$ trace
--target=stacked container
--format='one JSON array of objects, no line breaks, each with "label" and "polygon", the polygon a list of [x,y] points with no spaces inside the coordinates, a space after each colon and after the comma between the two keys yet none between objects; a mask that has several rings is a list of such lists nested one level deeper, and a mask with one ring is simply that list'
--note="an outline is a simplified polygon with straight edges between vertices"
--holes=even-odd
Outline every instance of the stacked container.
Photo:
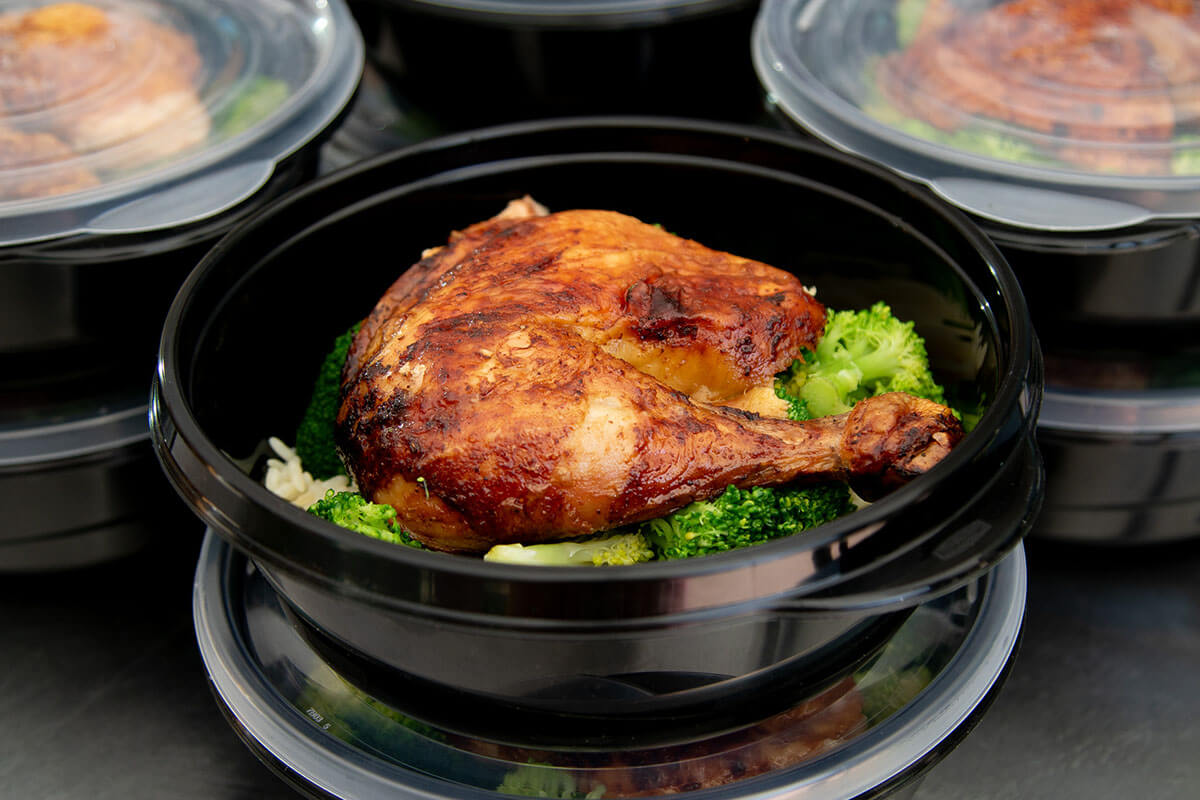
[{"label": "stacked container", "polygon": [[[715,754],[712,783],[738,798],[769,788],[835,797],[877,796],[906,787],[965,735],[1008,670],[1025,608],[1020,543],[1040,507],[1043,474],[1032,434],[1041,396],[1041,358],[1019,287],[995,246],[957,212],[881,169],[761,128],[656,118],[597,118],[521,123],[443,137],[343,169],[293,192],[219,243],[184,283],[165,324],[151,411],[155,447],[172,484],[212,532],[197,575],[196,631],[219,698],[251,747],[306,793],[343,798],[413,793],[490,797],[527,761],[555,762],[576,789],[618,797],[700,789],[694,781],[666,784],[664,759],[680,745]],[[379,296],[423,250],[527,193],[553,209],[608,208],[659,222],[680,235],[794,271],[832,307],[854,309],[884,298],[926,338],[935,372],[954,396],[988,400],[975,429],[931,471],[873,504],[810,532],[703,558],[600,568],[514,565],[400,546],[335,526],[273,494],[263,483],[272,436],[291,442],[328,343],[372,308]],[[897,686],[879,688],[886,711],[852,715],[828,753],[799,745],[824,706],[861,702],[859,681],[879,665]],[[764,726],[815,714],[795,736],[782,731],[788,765],[750,773],[735,751],[771,741]],[[649,758],[646,769],[577,774],[587,764],[633,765]],[[911,702],[928,681],[931,687],[927,706]]]},{"label": "stacked container", "polygon": [[1003,250],[1023,285],[1047,359],[1046,399],[1038,429],[1049,472],[1046,512],[1038,528],[1042,536],[1107,544],[1162,541],[1200,534],[1200,131],[1200,13],[1192,5],[1143,0],[1050,3],[1039,0],[856,0],[768,0],[761,9],[753,37],[754,62],[769,103],[787,124],[921,183],[970,214]]},{"label": "stacked container", "polygon": [[0,18],[0,219],[0,498],[5,511],[0,539],[0,571],[80,566],[128,553],[156,528],[170,527],[172,504],[150,451],[146,403],[155,349],[165,312],[183,278],[215,240],[270,201],[315,173],[317,145],[355,92],[364,50],[352,17],[340,0],[286,0],[265,5],[221,0],[97,0],[92,3],[9,3]]},{"label": "stacked container", "polygon": [[452,130],[523,119],[568,115],[647,113],[746,121],[761,115],[747,44],[759,0],[352,0],[351,4],[382,73],[406,99]]}]

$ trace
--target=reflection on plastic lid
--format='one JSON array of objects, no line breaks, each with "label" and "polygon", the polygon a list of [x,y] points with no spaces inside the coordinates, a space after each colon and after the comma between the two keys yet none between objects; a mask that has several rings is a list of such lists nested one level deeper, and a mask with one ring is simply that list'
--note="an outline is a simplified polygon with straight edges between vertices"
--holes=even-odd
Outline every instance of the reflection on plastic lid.
[{"label": "reflection on plastic lid", "polygon": [[[1051,230],[1110,227],[1152,217],[1200,215],[1200,3],[1175,0],[765,0],[755,38],[755,55],[762,80],[786,114],[833,142],[927,182],[951,200],[988,218]],[[987,195],[1013,186],[1032,191],[1086,195],[1092,204],[1041,208],[1035,215],[1023,210],[1019,191],[1008,201]]]},{"label": "reflection on plastic lid", "polygon": [[[88,0],[84,2],[28,2],[0,12],[0,219],[6,219],[0,244],[43,238],[87,229],[89,221],[166,184],[248,160],[265,164],[238,188],[243,195],[257,189],[276,162],[316,135],[348,100],[361,70],[362,45],[346,8],[329,0],[273,0],[251,4],[229,0]],[[218,193],[208,208],[183,208],[180,220],[158,214],[151,228],[212,214],[241,199]]]},{"label": "reflection on plastic lid", "polygon": [[701,742],[653,749],[534,751],[463,738],[414,719],[360,691],[321,661],[289,624],[276,595],[258,573],[210,531],[197,568],[194,610],[198,643],[218,696],[247,735],[301,780],[336,797],[419,795],[428,798],[494,798],[505,795],[620,798],[696,792],[725,800],[778,793],[842,799],[875,796],[875,790],[915,767],[935,760],[934,751],[971,716],[998,683],[1016,645],[1025,610],[1025,562],[1019,546],[982,580],[918,608],[874,661],[813,700],[748,729]]}]

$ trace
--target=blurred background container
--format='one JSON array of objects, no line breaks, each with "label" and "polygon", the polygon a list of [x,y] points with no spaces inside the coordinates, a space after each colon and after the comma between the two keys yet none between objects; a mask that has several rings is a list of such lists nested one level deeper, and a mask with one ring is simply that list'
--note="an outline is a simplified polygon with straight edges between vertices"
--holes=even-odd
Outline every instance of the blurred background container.
[{"label": "blurred background container", "polygon": [[180,524],[179,507],[153,459],[146,422],[149,382],[164,313],[182,280],[214,241],[275,198],[316,174],[319,146],[343,113],[362,75],[363,45],[357,27],[342,0],[282,0],[268,5],[180,0],[101,0],[95,4],[9,3],[0,19],[0,55],[5,65],[0,101],[0,499],[6,510],[0,537],[0,572],[76,567],[128,554],[154,535]]},{"label": "blurred background container", "polygon": [[931,189],[970,215],[1000,247],[1022,283],[1047,360],[1047,400],[1039,430],[1049,472],[1046,508],[1035,534],[1082,543],[1122,545],[1190,538],[1200,534],[1200,303],[1200,79],[1192,43],[1200,33],[1200,11],[1150,2],[1091,3],[976,0],[765,0],[756,24],[751,49],[766,101],[780,125],[874,161]]}]

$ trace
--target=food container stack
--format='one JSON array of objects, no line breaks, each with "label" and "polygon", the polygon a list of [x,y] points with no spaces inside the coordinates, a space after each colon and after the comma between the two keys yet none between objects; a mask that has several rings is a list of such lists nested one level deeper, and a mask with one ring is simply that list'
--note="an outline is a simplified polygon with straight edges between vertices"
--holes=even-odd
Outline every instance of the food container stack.
[{"label": "food container stack", "polygon": [[1046,399],[1038,425],[1049,476],[1046,507],[1037,530],[1044,537],[1101,544],[1160,542],[1200,535],[1200,293],[1200,9],[1193,4],[1140,0],[858,0],[834,3],[817,0],[768,0],[761,9],[753,37],[754,62],[769,103],[787,126],[874,161],[932,190],[966,212],[998,243],[1022,283],[1046,358]]},{"label": "food container stack", "polygon": [[407,100],[451,130],[538,117],[624,113],[665,114],[750,122],[762,113],[747,44],[759,0],[351,0],[351,5],[382,73]]},{"label": "food container stack", "polygon": [[259,571],[214,534],[208,536],[198,564],[194,608],[198,644],[218,702],[245,745],[303,796],[340,799],[420,792],[430,798],[585,797],[605,798],[704,795],[729,800],[754,796],[764,789],[795,791],[824,800],[915,797],[925,775],[971,731],[1003,688],[1021,634],[1025,608],[1025,563],[1019,548],[986,577],[917,608],[870,661],[804,703],[786,708],[757,724],[734,731],[667,744],[627,742],[620,747],[582,746],[559,750],[480,738],[415,720],[399,706],[382,701],[330,666],[293,628],[280,599]]},{"label": "food container stack", "polygon": [[0,570],[39,570],[87,565],[131,552],[179,511],[153,460],[145,418],[154,355],[166,310],[184,277],[217,239],[272,199],[314,174],[316,146],[350,99],[362,70],[363,43],[347,8],[337,0],[257,4],[179,0],[96,0],[92,2],[7,2],[0,22],[0,282],[0,493],[4,508],[0,537]]},{"label": "food container stack", "polygon": [[[349,798],[390,791],[461,797],[548,793],[625,797],[721,789],[729,798],[803,789],[823,797],[899,796],[968,732],[1006,676],[1024,617],[1022,542],[1040,507],[1044,477],[1033,434],[1041,396],[1041,357],[1019,285],[994,245],[960,214],[885,170],[764,128],[695,121],[597,117],[525,122],[446,136],[340,170],[291,193],[223,240],[188,277],[167,315],[150,410],[155,449],[172,484],[211,531],[197,571],[194,611],[198,640],[219,700],[247,744],[286,779],[310,795]],[[330,343],[367,315],[402,271],[463,230],[528,196],[551,210],[588,209],[581,219],[633,217],[637,233],[688,251],[681,237],[780,267],[834,308],[861,308],[883,299],[923,334],[932,367],[950,395],[980,400],[974,425],[942,459],[904,485],[805,533],[696,557],[607,566],[547,566],[500,562],[346,529],[305,510],[267,482],[300,425]],[[394,429],[402,460],[422,433],[453,430],[451,409],[427,421]],[[412,508],[449,496],[444,472],[417,475]],[[452,342],[482,342],[496,309],[468,313]],[[410,409],[413,399],[365,392],[366,409]],[[523,427],[491,416],[471,447]],[[344,262],[346,243],[387,257],[361,259],[335,277],[328,266]],[[532,349],[556,340],[554,331],[513,329]],[[459,392],[454,376],[430,369],[436,391]],[[528,281],[555,268],[552,258],[519,269]],[[400,365],[370,374],[402,381],[418,372]],[[563,410],[522,393],[542,416]],[[535,217],[511,222],[510,234],[540,226]],[[438,273],[437,287],[455,287],[458,275]],[[279,318],[296,321],[279,347]],[[411,352],[444,353],[433,338]],[[497,356],[482,343],[471,359]],[[558,303],[575,287],[544,295]],[[427,295],[396,293],[401,304]]]}]

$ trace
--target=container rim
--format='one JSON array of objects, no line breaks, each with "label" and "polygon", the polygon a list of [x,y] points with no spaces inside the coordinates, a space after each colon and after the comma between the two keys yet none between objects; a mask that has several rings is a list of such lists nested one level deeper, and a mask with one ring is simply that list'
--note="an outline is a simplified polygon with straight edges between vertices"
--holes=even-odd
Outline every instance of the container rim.
[{"label": "container rim", "polygon": [[[764,0],[753,27],[751,53],[760,81],[772,100],[793,122],[833,146],[884,165],[896,173],[924,185],[950,203],[984,219],[1022,229],[1061,232],[1112,230],[1152,221],[1186,219],[1200,215],[1200,175],[1147,176],[1083,171],[1020,163],[958,149],[915,136],[872,117],[819,81],[787,41],[796,29],[811,25],[828,0]],[[1021,203],[1036,207],[1040,216],[1030,216]]]},{"label": "container rim", "polygon": [[1200,433],[1200,387],[1127,390],[1073,389],[1049,386],[1045,390],[1038,420],[1039,429],[1057,432],[1069,432],[1084,435],[1180,435]]},{"label": "container rim", "polygon": [[[307,7],[313,17],[312,34],[318,41],[315,64],[283,102],[267,116],[225,140],[199,147],[152,169],[106,182],[92,189],[60,195],[0,202],[0,220],[4,221],[0,245],[24,244],[83,233],[140,233],[199,221],[223,212],[248,198],[266,183],[279,164],[320,134],[344,111],[358,85],[365,62],[365,43],[345,0],[288,0],[294,7]],[[265,49],[286,44],[269,40],[270,32],[256,24],[246,24],[257,37],[255,46]],[[239,3],[223,0],[225,12],[242,21],[255,22],[255,12],[240,11]]]},{"label": "container rim", "polygon": [[[926,498],[933,486],[984,452],[995,437],[1031,435],[1040,399],[1040,386],[1031,396],[1023,382],[1032,368],[1040,372],[1040,353],[1031,327],[1020,322],[1029,318],[1019,283],[996,246],[963,214],[880,166],[786,134],[740,124],[670,117],[618,116],[610,117],[572,117],[512,123],[443,136],[358,162],[291,192],[219,241],[184,281],[168,313],[161,340],[151,416],[156,449],[165,468],[175,478],[164,451],[166,438],[182,438],[200,461],[219,474],[220,484],[267,513],[278,517],[335,553],[356,551],[377,561],[475,580],[502,581],[534,587],[620,585],[628,588],[699,576],[719,577],[730,572],[728,587],[735,596],[752,577],[776,574],[788,556],[815,543],[823,544],[878,530],[895,510]],[[696,558],[611,567],[599,570],[490,563],[480,559],[401,547],[349,532],[289,504],[249,477],[204,434],[187,401],[180,369],[187,359],[179,352],[179,327],[208,268],[229,257],[252,232],[270,224],[307,199],[393,162],[418,158],[439,150],[532,133],[569,131],[580,128],[712,134],[804,151],[867,174],[921,204],[972,246],[996,281],[1009,318],[1008,340],[999,342],[1012,359],[995,396],[973,432],[928,473],[870,506],[799,537],[789,537],[738,550]],[[231,534],[257,558],[271,555],[234,534],[235,524],[216,510],[208,522],[223,534]],[[1013,431],[1007,423],[1016,410],[1026,430]],[[286,569],[310,578],[322,576],[289,564]],[[337,591],[353,594],[356,588],[339,584]],[[711,608],[713,602],[692,607]]]},{"label": "container rim", "polygon": [[647,26],[670,23],[723,11],[756,5],[757,0],[414,0],[381,0],[385,4],[485,25],[543,28],[612,28],[624,26]]},{"label": "container rim", "polygon": [[[873,790],[918,776],[944,756],[971,727],[995,696],[1012,665],[1023,628],[1026,607],[1027,571],[1024,548],[1019,544],[991,572],[977,579],[982,585],[974,621],[954,657],[911,703],[835,752],[793,768],[716,788],[691,792],[684,795],[711,799],[779,797],[781,792],[820,789],[823,797],[845,800],[875,796]],[[254,662],[243,625],[238,624],[237,598],[232,597],[230,576],[245,566],[234,548],[207,531],[194,577],[192,610],[198,646],[217,699],[244,741],[288,781],[299,779],[302,786],[317,787],[337,797],[373,796],[382,790],[433,799],[449,797],[485,800],[498,794],[394,767],[386,774],[371,769],[357,749],[323,733],[317,725],[289,724],[289,718],[303,724],[298,711],[279,696],[262,670]]]}]

